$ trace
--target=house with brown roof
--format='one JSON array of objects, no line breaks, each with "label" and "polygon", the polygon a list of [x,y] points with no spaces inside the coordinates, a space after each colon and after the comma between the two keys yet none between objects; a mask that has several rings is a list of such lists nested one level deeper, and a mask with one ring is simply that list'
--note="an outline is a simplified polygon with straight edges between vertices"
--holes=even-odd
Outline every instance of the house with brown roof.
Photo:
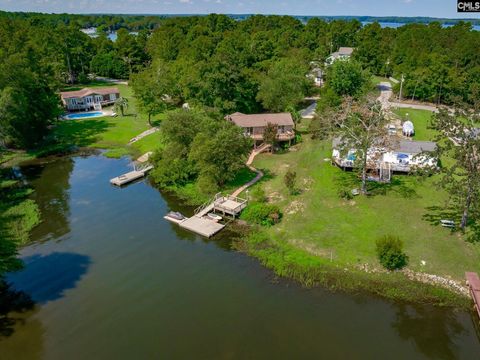
[{"label": "house with brown roof", "polygon": [[295,138],[294,127],[294,122],[290,113],[262,114],[245,114],[237,112],[233,114],[226,116],[227,120],[242,128],[245,135],[253,139],[256,145],[261,144],[264,140],[263,135],[266,127],[270,124],[277,126],[277,142],[284,142],[288,141],[289,143]]},{"label": "house with brown roof", "polygon": [[121,96],[117,87],[108,87],[104,88],[87,88],[77,91],[60,92],[62,103],[68,111],[78,111],[101,110],[103,106],[111,105]]}]

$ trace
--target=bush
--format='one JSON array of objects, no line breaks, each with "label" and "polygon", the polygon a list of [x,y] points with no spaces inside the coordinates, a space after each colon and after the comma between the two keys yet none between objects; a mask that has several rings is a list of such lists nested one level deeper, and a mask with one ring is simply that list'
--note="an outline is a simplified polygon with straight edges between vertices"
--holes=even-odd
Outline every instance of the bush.
[{"label": "bush", "polygon": [[251,198],[254,202],[259,203],[263,203],[267,202],[267,197],[264,189],[260,186],[256,186],[251,192]]},{"label": "bush", "polygon": [[388,235],[381,238],[376,241],[376,250],[379,261],[385,268],[389,270],[393,270],[400,269],[406,266],[408,262],[408,257],[403,251],[403,242],[399,238],[395,236]]},{"label": "bush", "polygon": [[279,222],[282,215],[279,208],[277,206],[273,205],[259,203],[255,203],[248,206],[242,213],[241,218],[247,221],[265,226],[271,226]]},{"label": "bush", "polygon": [[289,191],[291,195],[295,194],[296,190],[296,177],[297,175],[295,171],[289,170],[285,173],[284,178],[284,182]]}]

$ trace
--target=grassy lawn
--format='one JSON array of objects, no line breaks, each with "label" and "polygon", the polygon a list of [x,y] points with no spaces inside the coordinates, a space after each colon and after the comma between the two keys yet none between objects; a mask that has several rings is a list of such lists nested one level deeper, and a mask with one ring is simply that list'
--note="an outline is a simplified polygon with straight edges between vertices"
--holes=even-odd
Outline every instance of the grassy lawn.
[{"label": "grassy lawn", "polygon": [[[386,234],[398,235],[405,242],[405,250],[410,258],[409,269],[451,277],[459,280],[463,279],[465,271],[480,271],[480,244],[467,243],[462,235],[450,231],[438,225],[438,221],[442,218],[443,207],[447,194],[435,186],[436,176],[424,180],[411,176],[396,175],[392,184],[379,186],[372,190],[375,196],[365,197],[359,196],[350,201],[341,199],[338,194],[340,189],[350,190],[358,185],[355,173],[344,172],[330,163],[331,149],[330,142],[311,141],[308,136],[304,136],[304,142],[298,145],[298,150],[278,155],[262,154],[255,160],[254,167],[267,170],[270,175],[269,179],[255,186],[262,186],[271,202],[280,206],[283,210],[284,217],[281,223],[266,230],[270,238],[277,242],[298,248],[316,256],[327,259],[333,256],[333,262],[341,266],[351,266],[367,264],[371,267],[380,268],[375,253],[375,240]],[[416,127],[418,140],[431,140],[433,133],[425,127],[431,113],[406,109]],[[301,195],[290,196],[283,182],[283,176],[288,169],[296,170],[298,186],[301,190]],[[420,261],[425,261],[426,265],[422,266]]]},{"label": "grassy lawn", "polygon": [[408,119],[413,122],[415,129],[415,134],[413,138],[414,140],[423,141],[433,140],[436,134],[435,130],[429,129],[428,126],[431,120],[432,112],[425,110],[421,110],[405,108],[401,108],[393,111],[403,119]]},{"label": "grassy lawn", "polygon": [[[115,86],[119,88],[121,95],[129,100],[129,107],[124,116],[112,117],[106,117],[78,120],[63,121],[54,128],[53,135],[61,144],[64,147],[75,145],[82,147],[88,147],[106,149],[105,155],[111,157],[119,157],[129,154],[137,156],[149,151],[155,150],[161,143],[160,134],[156,133],[152,134],[129,146],[127,145],[130,139],[150,128],[147,119],[147,115],[138,112],[135,99],[132,94],[132,90],[127,85],[119,84],[94,83],[85,85],[89,87],[96,87]],[[154,124],[159,124],[163,117],[163,114],[153,118]],[[82,87],[77,86],[73,88],[68,88],[65,90],[75,90]]]}]

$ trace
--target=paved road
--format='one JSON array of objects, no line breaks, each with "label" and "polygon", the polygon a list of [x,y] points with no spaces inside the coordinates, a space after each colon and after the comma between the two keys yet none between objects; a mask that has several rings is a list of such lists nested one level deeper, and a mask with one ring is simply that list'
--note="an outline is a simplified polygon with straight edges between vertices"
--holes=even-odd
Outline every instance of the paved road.
[{"label": "paved road", "polygon": [[378,87],[380,89],[381,93],[378,99],[381,103],[384,110],[388,110],[393,107],[400,108],[409,108],[414,109],[425,110],[434,112],[438,112],[438,108],[434,106],[428,105],[418,104],[414,104],[395,102],[391,102],[390,99],[393,94],[390,82],[381,82]]},{"label": "paved road", "polygon": [[315,114],[317,103],[315,100],[313,103],[306,108],[300,111],[300,113],[302,117],[303,118],[312,119]]}]

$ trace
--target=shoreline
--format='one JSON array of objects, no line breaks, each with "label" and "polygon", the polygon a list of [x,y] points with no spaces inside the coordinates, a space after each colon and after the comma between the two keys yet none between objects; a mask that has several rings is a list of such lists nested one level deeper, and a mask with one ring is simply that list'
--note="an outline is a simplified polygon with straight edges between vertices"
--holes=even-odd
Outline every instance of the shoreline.
[{"label": "shoreline", "polygon": [[[442,281],[446,282],[451,281],[458,285],[457,282],[430,274],[418,273],[408,269],[402,271],[392,272],[370,269],[366,266],[339,264],[333,264],[328,259],[310,254],[305,251],[290,244],[280,243],[268,238],[267,234],[260,228],[253,232],[256,226],[242,221],[237,221],[231,224],[231,230],[239,236],[233,236],[231,247],[235,250],[246,254],[258,260],[262,266],[273,271],[278,276],[292,280],[308,288],[321,286],[331,291],[343,291],[349,293],[363,292],[396,301],[456,308],[466,310],[470,309],[471,302],[467,292],[454,291],[455,286],[450,283],[441,285]],[[190,208],[196,204],[195,198],[187,198],[186,194],[174,188],[161,189],[155,186],[158,191],[168,196],[177,198],[180,206],[186,208]],[[84,154],[98,154],[99,150],[90,149],[86,152],[78,151],[68,154],[59,154],[42,158],[31,159],[25,163],[54,160],[64,156],[72,156]],[[32,241],[20,244],[20,248],[31,245]],[[435,276],[439,282],[434,281]]]},{"label": "shoreline", "polygon": [[309,254],[303,250],[286,244],[278,244],[269,239],[261,232],[251,233],[251,225],[242,225],[234,225],[240,227],[243,234],[233,241],[232,247],[236,250],[244,253],[258,260],[262,265],[274,272],[277,276],[293,280],[308,288],[320,286],[332,291],[340,291],[348,293],[364,293],[377,296],[391,300],[416,304],[428,304],[441,307],[449,307],[464,310],[470,310],[471,300],[467,293],[453,291],[452,287],[442,286],[438,283],[421,281],[420,277],[408,276],[406,272],[414,272],[407,270],[390,272],[386,271],[366,271],[352,265],[332,264],[329,260]]}]

